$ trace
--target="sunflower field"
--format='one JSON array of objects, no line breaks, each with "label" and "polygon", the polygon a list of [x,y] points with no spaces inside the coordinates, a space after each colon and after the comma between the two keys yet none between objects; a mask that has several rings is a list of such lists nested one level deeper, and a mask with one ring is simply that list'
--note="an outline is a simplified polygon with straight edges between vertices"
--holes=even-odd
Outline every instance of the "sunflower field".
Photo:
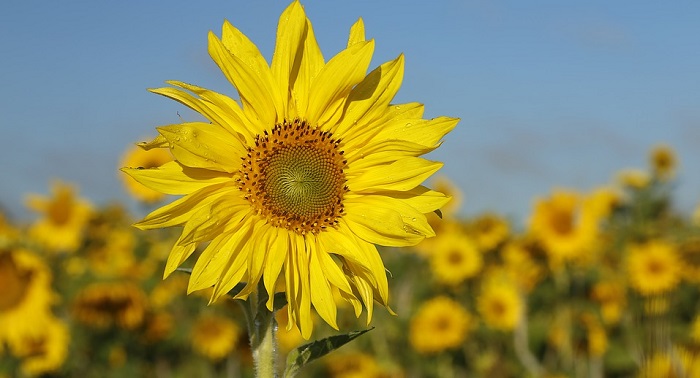
[{"label": "sunflower field", "polygon": [[[364,317],[356,318],[351,305],[338,301],[340,330],[372,330],[304,368],[302,376],[356,377],[583,377],[626,376],[635,377],[700,376],[700,316],[698,287],[700,274],[700,219],[690,219],[674,209],[672,191],[677,163],[673,150],[663,144],[651,151],[649,169],[620,171],[617,181],[586,192],[558,187],[534,200],[530,217],[521,229],[499,214],[488,213],[466,218],[458,217],[461,192],[445,178],[435,179],[434,187],[453,196],[454,200],[430,221],[437,235],[411,248],[381,248],[392,295],[389,305],[395,314],[377,310],[368,327]],[[253,365],[243,310],[231,298],[223,297],[210,304],[211,289],[187,294],[188,272],[178,270],[163,281],[161,273],[171,247],[179,235],[170,229],[143,233],[130,225],[136,220],[120,203],[98,208],[81,198],[75,186],[56,181],[49,196],[29,195],[26,204],[37,213],[35,221],[25,225],[3,217],[0,223],[0,342],[0,373],[6,377],[52,376],[113,377],[140,376],[167,377],[253,377]],[[279,358],[306,342],[295,326],[287,331],[287,311],[277,311]],[[148,207],[164,199],[125,177],[125,187]],[[170,157],[133,150],[126,153],[125,164],[160,164]],[[316,317],[312,339],[320,339],[338,332]]]}]

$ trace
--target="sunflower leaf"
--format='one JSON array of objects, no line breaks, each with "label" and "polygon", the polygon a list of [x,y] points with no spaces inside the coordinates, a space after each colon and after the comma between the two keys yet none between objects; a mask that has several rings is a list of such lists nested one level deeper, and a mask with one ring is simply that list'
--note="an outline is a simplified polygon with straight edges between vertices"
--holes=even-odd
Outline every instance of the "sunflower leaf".
[{"label": "sunflower leaf", "polygon": [[301,368],[314,360],[319,358],[342,346],[374,328],[359,331],[355,331],[345,334],[332,336],[303,345],[289,352],[284,375],[285,378],[290,378],[295,376]]}]

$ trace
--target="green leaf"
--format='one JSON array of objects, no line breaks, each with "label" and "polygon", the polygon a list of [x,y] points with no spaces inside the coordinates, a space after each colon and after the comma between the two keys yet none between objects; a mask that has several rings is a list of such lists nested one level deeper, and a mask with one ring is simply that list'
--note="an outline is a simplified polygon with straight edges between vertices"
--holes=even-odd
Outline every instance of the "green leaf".
[{"label": "green leaf", "polygon": [[319,358],[340,347],[374,328],[359,331],[355,331],[345,334],[332,336],[303,345],[289,352],[285,370],[284,377],[294,377],[302,367],[314,360]]}]

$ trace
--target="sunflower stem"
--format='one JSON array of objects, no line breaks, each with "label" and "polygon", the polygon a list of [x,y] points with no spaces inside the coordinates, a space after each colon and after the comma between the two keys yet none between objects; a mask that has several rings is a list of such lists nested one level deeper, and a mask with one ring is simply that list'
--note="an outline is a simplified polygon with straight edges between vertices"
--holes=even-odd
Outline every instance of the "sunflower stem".
[{"label": "sunflower stem", "polygon": [[277,378],[277,350],[276,335],[277,325],[273,312],[266,307],[267,295],[265,288],[260,284],[257,295],[257,312],[253,324],[253,331],[251,334],[251,345],[253,357],[255,365],[255,376],[258,378]]}]

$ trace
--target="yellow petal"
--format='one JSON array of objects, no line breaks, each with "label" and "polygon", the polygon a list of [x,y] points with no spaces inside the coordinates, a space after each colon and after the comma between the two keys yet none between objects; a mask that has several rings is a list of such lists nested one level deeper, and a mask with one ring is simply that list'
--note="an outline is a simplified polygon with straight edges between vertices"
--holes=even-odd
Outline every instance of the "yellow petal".
[{"label": "yellow petal", "polygon": [[163,164],[161,167],[148,169],[128,168],[122,168],[121,170],[145,186],[162,193],[173,195],[185,195],[201,189],[210,185],[231,182],[231,176],[217,171],[186,167],[174,161]]},{"label": "yellow petal", "polygon": [[152,141],[148,142],[140,142],[136,144],[138,146],[143,149],[147,151],[154,148],[169,148],[169,144],[167,140],[161,135],[157,135]]},{"label": "yellow petal", "polygon": [[297,113],[303,116],[308,113],[311,83],[325,64],[324,58],[316,40],[311,22],[307,18],[306,23],[306,29],[305,37],[303,41],[303,49],[299,63],[294,65],[290,77],[290,83],[292,94],[292,102],[297,109]]},{"label": "yellow petal", "polygon": [[[200,97],[196,99],[185,92],[170,88],[171,92],[162,92],[159,88],[156,93],[161,94],[174,99],[194,109],[191,105],[182,102],[187,98],[191,101],[197,101],[197,107],[202,110],[196,110],[202,114],[213,123],[219,125],[227,131],[236,136],[245,144],[252,141],[258,130],[256,126],[252,125],[237,102],[229,97],[194,85],[176,81],[167,81],[168,84],[187,90]],[[182,93],[188,96],[188,97],[180,99],[169,96],[170,93],[181,93],[177,96],[182,97]]]},{"label": "yellow petal", "polygon": [[241,221],[250,211],[250,204],[244,199],[238,196],[230,195],[215,200],[200,208],[193,212],[185,224],[183,228],[179,243],[183,244],[196,243],[210,240],[226,228],[236,227]]},{"label": "yellow petal", "polygon": [[359,43],[340,52],[325,65],[311,83],[309,103],[306,115],[309,124],[322,126],[323,121],[327,121],[339,111],[351,89],[365,77],[374,49],[374,40]]},{"label": "yellow petal", "polygon": [[[258,71],[226,48],[223,44],[214,34],[209,32],[209,54],[230,82],[235,86],[238,91],[245,115],[258,130],[258,134],[274,125],[278,119],[276,109],[282,104],[276,104],[274,95],[269,67],[262,68]],[[234,42],[229,39],[230,44]]]},{"label": "yellow petal", "polygon": [[198,258],[190,276],[187,292],[189,294],[193,292],[214,286],[222,271],[227,268],[226,264],[232,252],[232,246],[238,242],[235,232],[234,233],[222,234],[210,242]]},{"label": "yellow petal", "polygon": [[374,195],[391,197],[401,200],[421,213],[429,213],[445,206],[452,198],[440,192],[434,191],[422,185],[408,191],[375,192]]},{"label": "yellow petal", "polygon": [[271,312],[273,308],[273,302],[275,290],[275,286],[284,263],[286,259],[286,254],[290,252],[290,233],[285,229],[279,229],[277,237],[272,243],[268,252],[268,260],[263,275],[263,281],[269,297],[266,305]]},{"label": "yellow petal", "polygon": [[397,138],[429,146],[438,144],[442,138],[456,126],[459,121],[459,118],[441,117],[429,120],[419,119],[399,119],[386,123],[379,133],[373,138],[374,140],[397,139]]},{"label": "yellow petal", "polygon": [[430,152],[437,148],[440,145],[432,146],[426,146],[412,142],[401,140],[382,140],[384,141],[373,142],[357,148],[345,154],[349,167],[352,167],[346,172],[349,174],[359,174],[374,167],[392,163],[406,157],[417,157]]},{"label": "yellow petal", "polygon": [[245,298],[258,288],[258,283],[263,273],[263,268],[271,247],[274,245],[277,238],[277,228],[268,225],[266,220],[261,219],[254,227],[256,231],[251,240],[252,248],[248,260],[248,281],[243,289],[235,298]]},{"label": "yellow petal", "polygon": [[360,18],[351,27],[348,40],[347,47],[350,47],[358,43],[365,41],[365,31],[364,24],[362,18]]},{"label": "yellow petal", "polygon": [[[356,145],[360,145],[372,136],[379,132],[379,126],[374,122],[386,113],[390,103],[400,88],[404,71],[404,57],[401,55],[394,60],[383,64],[374,70],[368,75],[351,91],[345,104],[346,108],[343,118],[337,127],[336,131],[343,134],[345,142],[349,149]],[[353,144],[354,139],[358,140]]]},{"label": "yellow petal", "polygon": [[180,244],[181,239],[178,239],[178,242],[174,244],[168,256],[164,273],[163,279],[167,278],[174,271],[193,253],[196,248],[197,244],[193,243],[185,245]]},{"label": "yellow petal", "polygon": [[341,269],[329,254],[320,239],[317,236],[317,242],[318,260],[326,277],[330,283],[341,291],[352,296],[352,289]]},{"label": "yellow petal", "polygon": [[310,286],[314,288],[311,292],[311,302],[316,310],[320,317],[335,329],[338,330],[336,319],[337,313],[337,308],[325,272],[320,264],[318,255],[325,252],[319,252],[315,246],[310,248],[311,252],[309,256],[309,260]]},{"label": "yellow petal", "polygon": [[375,203],[353,202],[346,201],[345,206],[347,213],[342,219],[346,221],[349,228],[353,233],[366,242],[386,246],[410,246],[415,245],[424,239],[424,235],[405,225],[401,214],[394,210],[384,207],[377,207]]},{"label": "yellow petal", "polygon": [[276,44],[271,66],[272,73],[281,94],[284,108],[289,109],[287,104],[290,94],[290,76],[294,68],[294,64],[303,57],[298,54],[304,51],[299,48],[303,46],[307,23],[307,19],[301,4],[297,1],[295,1],[287,7],[280,17],[277,30]]},{"label": "yellow petal", "polygon": [[[377,167],[370,169],[356,177],[349,177],[348,181],[348,185],[351,191],[356,193],[389,190],[404,191],[414,189],[444,165],[440,162],[435,162],[416,157],[408,157],[396,161],[390,164]],[[352,166],[350,166],[348,172],[348,176],[352,175]]]},{"label": "yellow petal", "polygon": [[156,129],[167,139],[170,144],[172,153],[178,162],[189,167],[209,169],[230,173],[238,170],[241,163],[240,157],[246,155],[247,149],[232,135],[213,125],[199,122],[194,122],[160,127]]},{"label": "yellow petal", "polygon": [[224,184],[216,184],[201,189],[176,200],[171,203],[153,211],[142,220],[134,224],[137,228],[144,230],[149,229],[169,227],[184,224],[189,218],[191,214],[202,206],[206,206],[217,199],[238,191],[238,187],[228,187]]},{"label": "yellow petal", "polygon": [[232,252],[226,265],[216,283],[212,297],[211,302],[226,294],[242,281],[248,272],[247,269],[247,261],[250,257],[255,245],[250,242],[254,230],[250,223],[244,223],[245,230],[239,235],[239,240],[232,248]]}]

